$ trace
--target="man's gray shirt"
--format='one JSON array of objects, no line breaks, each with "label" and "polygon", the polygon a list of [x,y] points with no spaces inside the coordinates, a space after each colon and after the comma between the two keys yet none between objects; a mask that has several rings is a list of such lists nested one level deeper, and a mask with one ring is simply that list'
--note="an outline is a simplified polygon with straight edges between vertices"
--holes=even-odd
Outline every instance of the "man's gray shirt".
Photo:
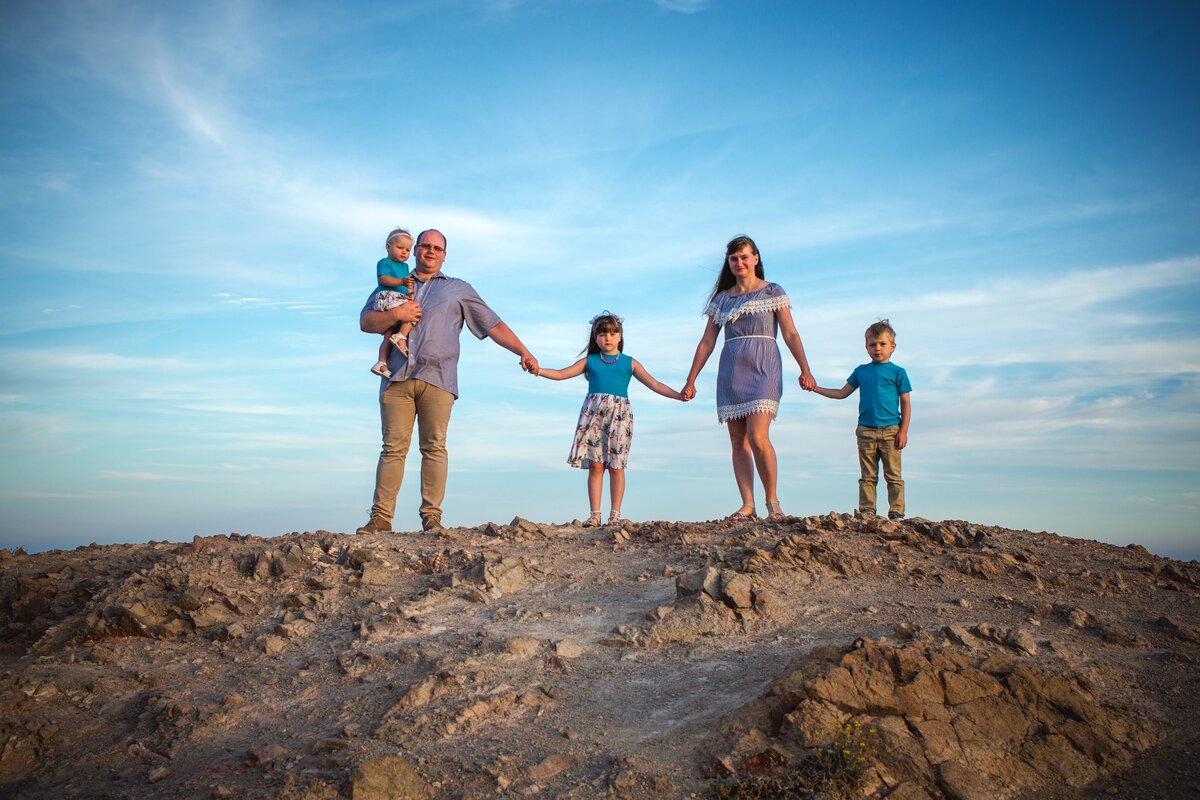
[{"label": "man's gray shirt", "polygon": [[[460,353],[460,336],[464,323],[477,338],[484,339],[490,330],[502,321],[484,302],[470,284],[460,279],[449,277],[440,272],[424,281],[413,275],[416,280],[415,300],[423,309],[422,317],[409,334],[408,343],[410,357],[406,357],[393,347],[387,361],[392,378],[381,380],[380,392],[384,390],[389,382],[418,379],[443,389],[458,397],[457,366]],[[363,311],[370,310],[373,293],[364,306]]]}]

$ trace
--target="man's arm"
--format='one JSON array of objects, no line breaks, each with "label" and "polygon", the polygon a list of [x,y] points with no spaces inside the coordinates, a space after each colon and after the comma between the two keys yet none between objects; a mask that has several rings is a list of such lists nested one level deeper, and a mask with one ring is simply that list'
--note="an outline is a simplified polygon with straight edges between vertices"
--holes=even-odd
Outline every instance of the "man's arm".
[{"label": "man's arm", "polygon": [[422,314],[422,308],[414,301],[410,301],[389,310],[383,311],[363,310],[360,315],[360,330],[366,333],[381,334],[385,333],[398,323],[407,322],[417,322]]},{"label": "man's arm", "polygon": [[513,331],[504,322],[499,322],[487,331],[487,336],[499,345],[521,357],[520,365],[522,369],[536,375],[539,369],[537,360],[523,344]]}]

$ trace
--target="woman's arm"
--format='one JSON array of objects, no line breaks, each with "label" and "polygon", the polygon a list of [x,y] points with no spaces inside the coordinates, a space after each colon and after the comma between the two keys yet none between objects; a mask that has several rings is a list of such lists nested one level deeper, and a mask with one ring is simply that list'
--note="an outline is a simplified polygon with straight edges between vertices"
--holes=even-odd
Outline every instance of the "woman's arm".
[{"label": "woman's arm", "polygon": [[586,357],[580,359],[572,365],[562,369],[541,369],[533,374],[553,380],[564,380],[578,376],[584,373],[586,365]]},{"label": "woman's arm", "polygon": [[674,390],[653,378],[636,359],[633,359],[633,376],[649,389],[663,396],[678,400],[687,401],[683,394]]},{"label": "woman's arm", "polygon": [[719,329],[710,316],[707,322],[700,341],[697,346],[691,367],[684,385],[680,393],[685,400],[689,400],[695,397],[696,392],[694,383],[714,349]]},{"label": "woman's arm", "polygon": [[776,311],[776,320],[779,326],[781,337],[788,349],[792,354],[801,371],[799,382],[802,388],[808,390],[815,390],[816,383],[811,373],[801,338],[795,326],[789,308],[783,308]]}]

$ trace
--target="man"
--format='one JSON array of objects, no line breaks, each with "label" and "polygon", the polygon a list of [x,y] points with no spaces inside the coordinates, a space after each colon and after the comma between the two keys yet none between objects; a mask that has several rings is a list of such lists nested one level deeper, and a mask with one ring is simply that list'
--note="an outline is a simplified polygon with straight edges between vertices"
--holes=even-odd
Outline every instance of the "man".
[{"label": "man", "polygon": [[520,367],[535,374],[539,363],[509,327],[490,309],[468,283],[441,273],[446,254],[446,239],[438,230],[426,230],[417,237],[416,264],[412,274],[417,282],[413,301],[387,311],[372,311],[367,304],[360,315],[360,327],[363,332],[382,334],[398,322],[419,321],[408,337],[409,358],[393,348],[388,365],[392,377],[381,382],[380,405],[383,444],[378,463],[370,520],[356,531],[360,534],[390,531],[415,420],[421,455],[421,514],[423,531],[440,530],[447,471],[446,437],[452,406],[458,395],[457,372],[461,330],[465,324],[477,338],[488,338],[521,357]]}]

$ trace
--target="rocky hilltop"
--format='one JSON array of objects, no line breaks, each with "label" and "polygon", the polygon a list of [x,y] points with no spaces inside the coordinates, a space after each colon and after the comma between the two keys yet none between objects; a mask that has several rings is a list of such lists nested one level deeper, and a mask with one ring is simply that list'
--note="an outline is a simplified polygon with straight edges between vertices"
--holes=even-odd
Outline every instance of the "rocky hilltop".
[{"label": "rocky hilltop", "polygon": [[318,531],[263,538],[233,534],[176,543],[100,546],[32,555],[0,551],[0,795],[10,798],[268,798],[281,800],[528,797],[613,798],[887,797],[895,800],[1033,798],[1198,797],[1200,749],[1200,565],[1156,557],[1145,550],[953,521],[897,520],[831,514],[776,522],[640,523],[597,529],[522,520],[439,532],[360,536]]}]

